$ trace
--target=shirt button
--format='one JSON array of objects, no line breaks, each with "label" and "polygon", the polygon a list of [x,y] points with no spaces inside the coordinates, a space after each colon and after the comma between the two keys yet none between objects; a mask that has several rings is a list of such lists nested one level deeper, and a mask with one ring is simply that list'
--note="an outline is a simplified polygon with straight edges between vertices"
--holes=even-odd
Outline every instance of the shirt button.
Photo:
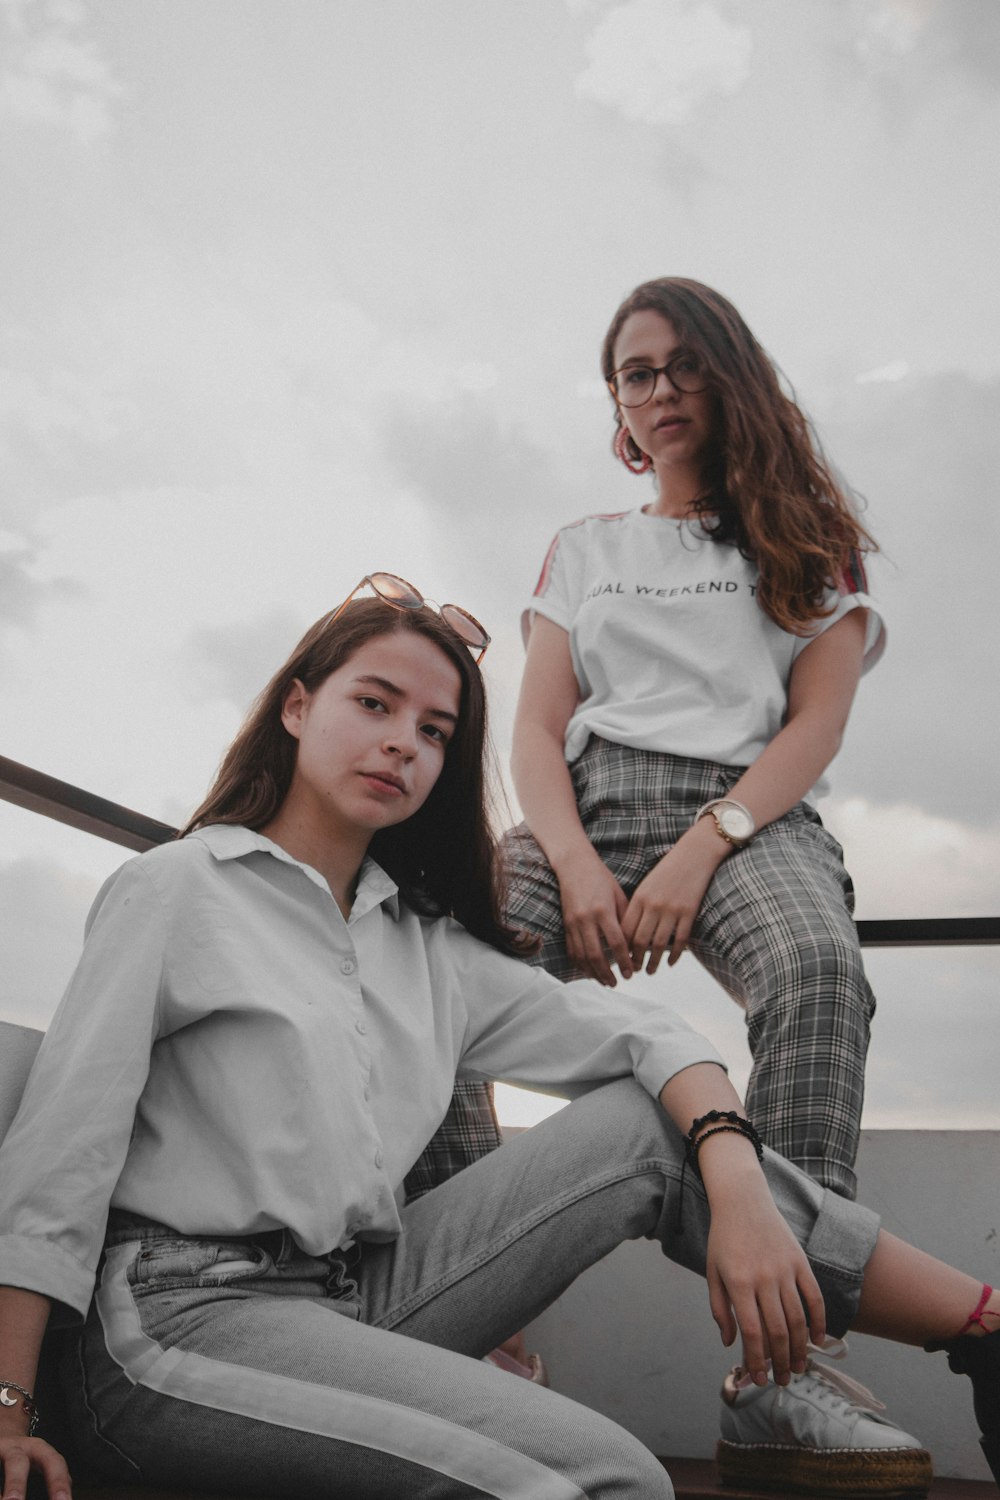
[{"label": "shirt button", "polygon": [[346,975],[350,975],[354,973],[356,968],[356,962],[348,957],[342,960],[340,967],[342,974]]},{"label": "shirt button", "polygon": [[366,1034],[367,1029],[364,1022],[359,1019],[356,1023],[356,1031],[362,1035]]},{"label": "shirt button", "polygon": [[375,1156],[375,1164],[376,1168],[381,1168],[384,1160],[384,1155],[382,1151],[378,1150]]}]

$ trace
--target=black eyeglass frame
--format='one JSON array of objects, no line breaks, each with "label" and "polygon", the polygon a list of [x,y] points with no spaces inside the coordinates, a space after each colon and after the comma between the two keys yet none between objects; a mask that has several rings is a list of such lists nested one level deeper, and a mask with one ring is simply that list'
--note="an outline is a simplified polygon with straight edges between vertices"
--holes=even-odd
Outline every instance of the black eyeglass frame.
[{"label": "black eyeglass frame", "polygon": [[[614,398],[619,405],[628,409],[634,409],[648,403],[654,397],[658,377],[663,374],[673,389],[682,394],[699,394],[709,389],[710,381],[706,374],[700,374],[694,378],[704,382],[693,386],[680,384],[672,372],[678,363],[692,359],[691,353],[680,352],[674,355],[663,367],[656,367],[639,362],[629,364],[612,373],[607,383]],[[642,370],[652,375],[652,383],[648,395],[640,400],[632,402],[625,399],[618,388],[619,377],[628,373]]]},{"label": "black eyeglass frame", "polygon": [[[400,576],[385,572],[377,572],[372,575],[366,575],[336,610],[329,615],[326,624],[332,624],[343,612],[363,587],[370,586],[379,600],[389,606],[403,611],[429,607],[436,611],[455,636],[470,650],[478,666],[491,643],[491,637],[479,620],[463,607],[448,603],[440,605],[435,601],[427,599],[410,583]],[[402,597],[395,597],[383,591],[377,580],[389,580],[392,585],[401,586],[407,593]],[[456,625],[454,616],[467,628],[471,625],[475,634],[475,639]]]}]

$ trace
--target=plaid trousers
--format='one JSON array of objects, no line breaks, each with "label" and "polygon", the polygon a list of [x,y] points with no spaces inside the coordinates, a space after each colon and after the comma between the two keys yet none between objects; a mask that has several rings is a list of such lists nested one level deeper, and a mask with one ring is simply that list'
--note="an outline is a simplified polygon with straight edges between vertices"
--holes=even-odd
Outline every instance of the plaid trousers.
[{"label": "plaid trousers", "polygon": [[[876,1003],[865,976],[853,918],[853,888],[838,845],[809,804],[800,803],[722,861],[706,893],[688,946],[745,1012],[753,1064],[746,1104],[764,1142],[840,1195],[853,1199],[869,1027]],[[728,794],[743,769],[618,745],[593,737],[571,769],[581,820],[589,838],[628,895],[688,827],[703,802]],[[510,886],[509,921],[542,937],[542,948],[532,960],[564,980],[578,976],[566,955],[558,882],[526,824],[506,833],[502,848]],[[494,1144],[482,1129],[485,1085],[463,1085],[442,1130],[450,1144],[450,1169],[456,1171]]]}]

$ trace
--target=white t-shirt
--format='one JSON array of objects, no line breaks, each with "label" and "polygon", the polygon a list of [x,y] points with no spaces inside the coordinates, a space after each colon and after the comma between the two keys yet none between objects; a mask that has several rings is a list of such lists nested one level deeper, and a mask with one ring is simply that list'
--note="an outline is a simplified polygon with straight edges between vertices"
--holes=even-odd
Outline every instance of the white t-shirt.
[{"label": "white t-shirt", "polygon": [[591,734],[624,745],[739,766],[751,765],[784,724],[791,666],[810,642],[856,606],[869,609],[863,670],[871,668],[884,650],[885,630],[869,596],[859,560],[827,599],[834,612],[818,621],[813,636],[799,637],[779,628],[756,603],[757,568],[732,545],[715,543],[696,519],[680,521],[636,511],[587,517],[559,531],[549,550],[524,625],[526,638],[535,611],[567,630],[581,699],[566,728],[565,751],[569,763],[578,758]]}]

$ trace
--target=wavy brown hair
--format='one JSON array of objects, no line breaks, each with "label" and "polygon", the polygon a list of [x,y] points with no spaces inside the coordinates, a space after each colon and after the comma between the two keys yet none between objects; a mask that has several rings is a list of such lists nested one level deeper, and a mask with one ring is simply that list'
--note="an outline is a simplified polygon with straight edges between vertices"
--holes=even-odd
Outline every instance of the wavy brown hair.
[{"label": "wavy brown hair", "polygon": [[[878,548],[826,461],[812,427],[792,397],[783,391],[777,370],[734,306],[716,291],[691,279],[668,277],[646,282],[635,289],[616,311],[602,346],[602,369],[606,381],[614,374],[614,346],[626,321],[633,313],[652,309],[670,321],[682,343],[701,358],[717,401],[717,438],[703,468],[704,492],[692,503],[716,541],[732,543],[759,568],[758,602],[779,627],[801,636],[818,619],[832,612],[825,604],[825,592],[836,585],[857,556]],[[644,456],[629,434],[624,447],[635,462]],[[624,424],[616,402],[616,432]]]},{"label": "wavy brown hair", "polygon": [[523,954],[534,946],[507,926],[502,917],[504,894],[488,806],[494,782],[492,755],[489,750],[486,695],[481,674],[468,649],[432,609],[397,610],[378,600],[357,600],[334,619],[328,614],[313,625],[257,698],[224,758],[210,791],[179,836],[211,824],[238,824],[259,830],[275,816],[290,788],[299,744],[282,725],[282,705],[296,678],[311,694],[365,642],[386,635],[410,631],[431,640],[457,669],[462,683],[459,721],[449,743],[439,778],[421,808],[404,822],[375,831],[368,851],[395,880],[408,904],[423,915],[454,917],[475,936],[507,954]]}]

